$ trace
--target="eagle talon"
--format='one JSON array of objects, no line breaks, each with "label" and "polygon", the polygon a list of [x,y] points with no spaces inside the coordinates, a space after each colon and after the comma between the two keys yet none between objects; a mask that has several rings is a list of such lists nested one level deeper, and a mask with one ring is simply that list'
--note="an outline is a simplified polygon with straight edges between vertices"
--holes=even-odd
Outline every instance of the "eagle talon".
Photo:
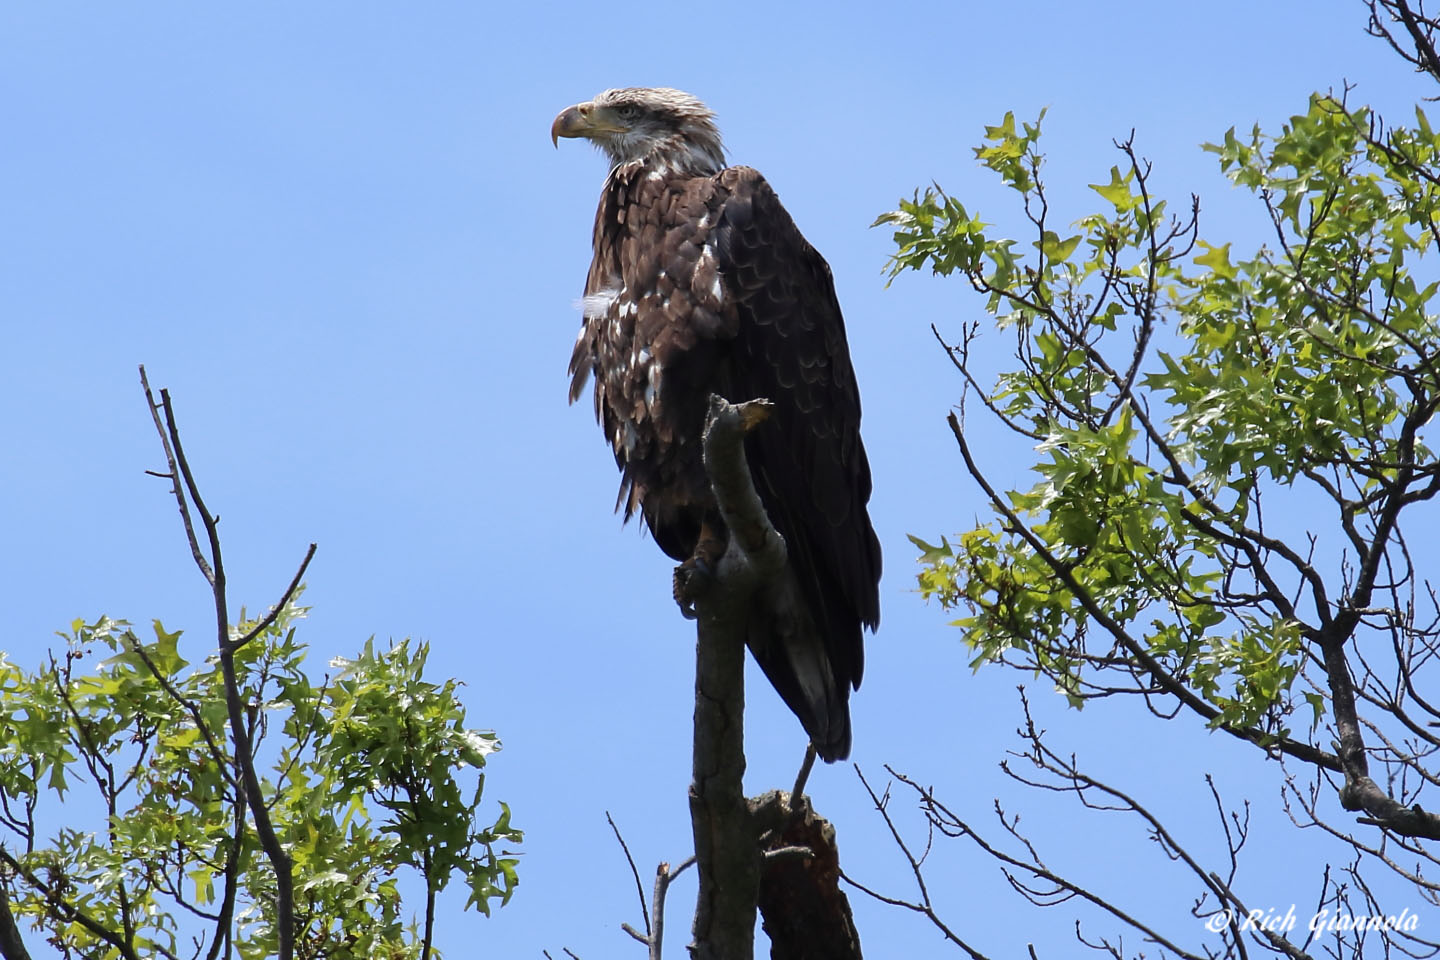
[{"label": "eagle talon", "polygon": [[714,576],[710,564],[700,556],[693,556],[675,568],[673,578],[673,596],[683,616],[687,619],[693,620],[698,618],[697,599],[704,594],[714,580]]}]

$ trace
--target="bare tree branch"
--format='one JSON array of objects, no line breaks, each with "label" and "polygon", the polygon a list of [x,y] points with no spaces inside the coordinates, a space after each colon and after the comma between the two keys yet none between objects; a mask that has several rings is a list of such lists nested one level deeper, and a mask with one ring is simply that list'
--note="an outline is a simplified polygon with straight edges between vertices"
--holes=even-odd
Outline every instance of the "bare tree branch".
[{"label": "bare tree branch", "polygon": [[935,910],[923,875],[922,860],[912,853],[890,815],[888,808],[890,797],[888,788],[883,798],[877,795],[866,779],[857,763],[853,768],[906,860],[915,878],[921,899],[918,903],[883,895],[858,882],[842,871],[840,876],[852,886],[875,899],[890,905],[903,907],[922,914],[943,934],[946,939],[964,951],[971,960],[989,960],[986,956],[978,951],[955,933],[941,918]]},{"label": "bare tree branch", "polygon": [[[642,941],[648,943],[648,939],[652,934],[651,922],[638,869],[626,843],[611,815],[607,809],[606,818],[625,856],[633,877],[641,906],[645,929],[645,937],[639,937]],[[639,936],[632,931],[632,935]]]},{"label": "bare tree branch", "polygon": [[[1440,22],[1423,14],[1423,4],[1419,12],[1406,0],[1368,0],[1367,4],[1370,14],[1368,31],[1371,35],[1385,40],[1396,53],[1440,83],[1440,57],[1434,45],[1434,37]],[[1390,24],[1398,23],[1403,26],[1408,42],[1404,43],[1392,32]]]},{"label": "bare tree branch", "polygon": [[[141,383],[170,466],[175,493],[196,564],[211,586],[214,601],[218,649],[226,693],[226,701],[241,789],[237,791],[252,814],[260,844],[275,872],[278,951],[280,960],[293,958],[295,929],[293,864],[274,829],[254,763],[254,747],[247,727],[245,708],[234,660],[236,645],[231,645],[224,567],[218,531],[218,518],[207,509],[185,455],[169,392],[162,389],[158,405],[141,366]],[[189,504],[193,504],[209,543],[209,561],[199,546]],[[312,544],[281,604],[289,601],[316,547]],[[279,605],[269,619],[278,613]]]},{"label": "bare tree branch", "polygon": [[693,599],[698,621],[693,771],[690,801],[699,883],[691,956],[697,960],[748,960],[753,954],[753,935],[760,871],[757,827],[743,793],[744,753],[743,723],[744,699],[745,618],[750,595],[763,578],[775,578],[785,567],[785,542],[773,528],[754,489],[743,449],[743,435],[765,418],[767,401],[751,401],[737,406],[713,396],[704,434],[704,461],[729,534],[727,547],[714,576]]}]

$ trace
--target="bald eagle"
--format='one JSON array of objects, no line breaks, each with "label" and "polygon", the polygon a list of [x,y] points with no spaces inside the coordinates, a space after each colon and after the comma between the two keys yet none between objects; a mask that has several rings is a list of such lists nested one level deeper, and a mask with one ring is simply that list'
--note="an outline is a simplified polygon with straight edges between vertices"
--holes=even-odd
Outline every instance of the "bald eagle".
[{"label": "bald eagle", "polygon": [[747,615],[747,646],[772,684],[801,722],[822,759],[832,762],[850,753],[849,691],[860,686],[863,666],[862,628],[877,628],[880,549],[867,513],[872,477],[859,433],[861,406],[829,265],[804,238],[763,176],[747,166],[726,167],[713,113],[690,94],[663,88],[611,89],[559,113],[552,126],[552,139],[588,137],[610,162],[594,224],[592,261],[584,291],[582,325],[569,366],[572,404],[593,374],[595,408],[622,474],[617,506],[628,520],[638,509],[661,550],[676,560],[705,571],[723,554],[726,534],[702,462],[700,442],[710,393],[734,402],[764,397],[775,403],[770,418],[746,438],[746,454],[757,491],[775,528],[785,538],[792,589],[759,590]]}]

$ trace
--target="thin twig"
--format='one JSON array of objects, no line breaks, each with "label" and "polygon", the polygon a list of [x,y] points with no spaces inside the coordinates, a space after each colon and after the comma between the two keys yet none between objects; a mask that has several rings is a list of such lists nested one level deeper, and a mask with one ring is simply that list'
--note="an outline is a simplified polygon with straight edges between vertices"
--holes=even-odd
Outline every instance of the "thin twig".
[{"label": "thin twig", "polygon": [[140,378],[154,424],[160,437],[169,469],[169,473],[163,474],[152,471],[146,471],[149,475],[169,478],[172,482],[172,492],[176,499],[194,561],[208,582],[213,586],[215,581],[213,572],[200,546],[185,497],[175,452],[160,416],[161,405],[157,403],[150,387],[143,363],[139,368]]},{"label": "thin twig", "polygon": [[625,841],[613,819],[608,809],[605,813],[607,821],[623,851],[635,882],[637,892],[641,905],[646,935],[641,942],[647,942],[652,931],[650,918],[638,869]]},{"label": "thin twig", "polygon": [[875,899],[891,905],[903,907],[925,915],[946,938],[966,952],[972,960],[988,960],[985,956],[972,947],[949,928],[934,910],[924,879],[921,864],[910,851],[888,812],[888,796],[883,800],[875,794],[857,763],[854,769],[864,788],[889,829],[891,834],[910,866],[922,898],[920,904],[884,896],[857,882],[841,870],[839,876],[852,886]]}]

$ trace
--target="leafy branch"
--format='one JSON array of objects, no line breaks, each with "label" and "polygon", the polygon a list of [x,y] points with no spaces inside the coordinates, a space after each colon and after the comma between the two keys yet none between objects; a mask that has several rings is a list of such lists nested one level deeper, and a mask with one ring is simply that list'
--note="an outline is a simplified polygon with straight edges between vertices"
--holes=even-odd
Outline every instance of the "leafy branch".
[{"label": "leafy branch", "polygon": [[[1276,244],[1244,259],[1200,237],[1197,199],[1177,218],[1150,189],[1151,168],[1128,139],[1115,143],[1124,160],[1091,188],[1101,206],[1058,233],[1046,191],[1039,124],[1017,124],[1012,114],[988,130],[976,156],[1019,197],[1030,248],[1003,237],[936,185],[876,221],[894,228],[893,276],[912,269],[963,276],[1013,345],[1013,365],[986,388],[975,366],[981,323],[966,321],[954,343],[934,333],[961,376],[961,410],[948,418],[965,469],[987,498],[995,519],[938,544],[911,537],[921,552],[920,590],[950,610],[977,663],[1001,663],[1046,676],[1076,709],[1097,698],[1136,697],[1158,718],[1193,717],[1283,762],[1305,764],[1380,842],[1330,828],[1360,858],[1383,865],[1431,897],[1421,869],[1398,865],[1388,846],[1433,868],[1440,820],[1424,800],[1437,785],[1440,713],[1423,692],[1440,652],[1440,604],[1407,545],[1407,532],[1440,491],[1440,465],[1423,432],[1440,410],[1440,325],[1434,312],[1440,281],[1426,282],[1440,235],[1440,141],[1421,110],[1413,128],[1387,127],[1340,95],[1318,95],[1276,135],[1230,131],[1211,150],[1227,177],[1256,194],[1271,221]],[[993,482],[964,429],[966,397],[1039,454],[1034,487],[1009,490]],[[1309,504],[1299,522],[1266,515],[1277,500]]]},{"label": "leafy branch", "polygon": [[[494,733],[466,728],[454,679],[438,685],[422,678],[428,649],[403,642],[383,651],[368,643],[356,658],[331,661],[339,674],[314,685],[303,670],[304,650],[293,625],[306,613],[298,602],[313,546],[277,604],[259,618],[228,622],[217,520],[203,505],[165,391],[158,403],[147,382],[144,389],[170,468],[158,475],[171,481],[195,561],[217,599],[217,652],[194,669],[181,653],[181,634],[154,623],[154,640],[142,640],[128,623],[106,617],[71,624],[66,651],[32,673],[0,660],[0,831],[0,957],[28,958],[21,925],[45,928],[50,942],[66,953],[128,957],[299,957],[432,957],[437,895],[458,872],[469,887],[468,905],[488,913],[493,901],[507,902],[515,889],[517,859],[501,845],[522,840],[504,803],[492,826],[478,820],[486,758],[501,747]],[[92,832],[66,827],[48,839],[38,834],[36,805],[61,802],[78,786],[92,790],[104,812],[104,828]],[[405,867],[420,872],[426,891],[423,930],[405,923],[397,879]],[[96,647],[109,653],[95,665],[89,660]]]}]

